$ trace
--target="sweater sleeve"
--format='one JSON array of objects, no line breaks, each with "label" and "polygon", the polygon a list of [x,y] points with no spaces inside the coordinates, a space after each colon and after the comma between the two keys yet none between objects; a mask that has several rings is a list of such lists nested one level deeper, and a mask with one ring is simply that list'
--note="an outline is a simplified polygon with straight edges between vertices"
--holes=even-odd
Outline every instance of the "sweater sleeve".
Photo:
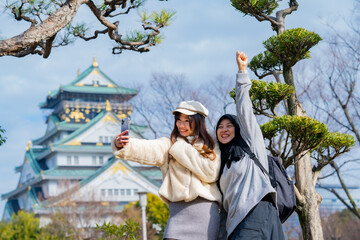
[{"label": "sweater sleeve", "polygon": [[167,158],[168,152],[171,145],[170,139],[163,137],[165,138],[154,139],[156,140],[150,140],[131,138],[129,142],[126,146],[119,150],[112,142],[112,148],[114,155],[123,159],[132,161],[137,162],[141,164],[151,165],[162,166]]},{"label": "sweater sleeve", "polygon": [[268,171],[267,156],[264,139],[259,125],[253,112],[252,103],[250,98],[249,91],[251,87],[251,82],[248,73],[242,71],[237,73],[236,90],[236,104],[237,116],[239,120],[240,124],[240,131],[241,135],[246,142],[257,157],[265,169]]},{"label": "sweater sleeve", "polygon": [[169,152],[176,160],[176,161],[189,170],[194,174],[202,181],[208,183],[212,183],[217,180],[220,166],[220,154],[216,153],[216,158],[213,160],[202,156],[192,145],[188,143],[183,140],[177,140],[170,148]]}]

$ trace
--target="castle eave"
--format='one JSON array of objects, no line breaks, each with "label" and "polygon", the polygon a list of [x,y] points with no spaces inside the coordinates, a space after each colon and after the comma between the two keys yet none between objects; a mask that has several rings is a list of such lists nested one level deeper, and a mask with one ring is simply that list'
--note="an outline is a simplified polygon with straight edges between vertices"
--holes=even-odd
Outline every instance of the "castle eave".
[{"label": "castle eave", "polygon": [[21,186],[12,191],[1,195],[2,200],[3,200],[15,197],[17,195],[24,192],[24,191],[28,191],[28,188],[35,184],[36,184],[43,180],[42,177],[38,177],[38,178],[33,179],[27,183]]}]

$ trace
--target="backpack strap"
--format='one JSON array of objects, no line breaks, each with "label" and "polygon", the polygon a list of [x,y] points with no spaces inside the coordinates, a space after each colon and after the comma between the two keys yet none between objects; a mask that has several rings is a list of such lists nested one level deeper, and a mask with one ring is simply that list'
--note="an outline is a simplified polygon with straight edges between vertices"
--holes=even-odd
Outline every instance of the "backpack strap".
[{"label": "backpack strap", "polygon": [[255,163],[271,180],[272,178],[272,177],[266,169],[265,169],[256,156],[251,150],[250,148],[245,141],[241,141],[241,146],[243,149]]}]

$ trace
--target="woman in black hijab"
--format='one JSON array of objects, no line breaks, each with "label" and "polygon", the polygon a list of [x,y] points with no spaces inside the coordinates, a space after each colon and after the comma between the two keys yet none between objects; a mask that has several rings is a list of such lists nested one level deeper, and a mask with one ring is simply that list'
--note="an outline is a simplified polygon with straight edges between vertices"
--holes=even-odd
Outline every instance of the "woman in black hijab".
[{"label": "woman in black hijab", "polygon": [[219,239],[244,240],[244,239],[283,240],[284,236],[281,223],[278,216],[276,208],[276,191],[272,186],[269,179],[255,163],[248,154],[243,151],[242,146],[248,145],[250,149],[256,156],[264,168],[268,171],[268,162],[264,139],[252,109],[252,103],[249,94],[251,83],[246,69],[247,65],[247,56],[237,51],[236,58],[239,69],[236,82],[236,106],[237,116],[227,114],[221,117],[217,124],[216,132],[221,151],[221,167],[218,185],[222,195],[223,210],[222,211],[222,222],[226,222],[226,235],[221,234],[225,231],[220,231]]}]

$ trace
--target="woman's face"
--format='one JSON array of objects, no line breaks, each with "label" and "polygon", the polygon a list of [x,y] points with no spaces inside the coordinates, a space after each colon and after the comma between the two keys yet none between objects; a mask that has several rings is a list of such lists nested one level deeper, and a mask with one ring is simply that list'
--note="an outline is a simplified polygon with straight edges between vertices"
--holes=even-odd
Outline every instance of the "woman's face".
[{"label": "woman's face", "polygon": [[176,125],[181,136],[186,137],[195,135],[194,134],[194,122],[191,127],[189,116],[182,113],[181,112],[178,120],[176,120]]},{"label": "woman's face", "polygon": [[219,141],[223,144],[226,144],[230,142],[235,136],[235,127],[229,119],[225,118],[226,119],[221,120],[217,130],[217,137]]}]

